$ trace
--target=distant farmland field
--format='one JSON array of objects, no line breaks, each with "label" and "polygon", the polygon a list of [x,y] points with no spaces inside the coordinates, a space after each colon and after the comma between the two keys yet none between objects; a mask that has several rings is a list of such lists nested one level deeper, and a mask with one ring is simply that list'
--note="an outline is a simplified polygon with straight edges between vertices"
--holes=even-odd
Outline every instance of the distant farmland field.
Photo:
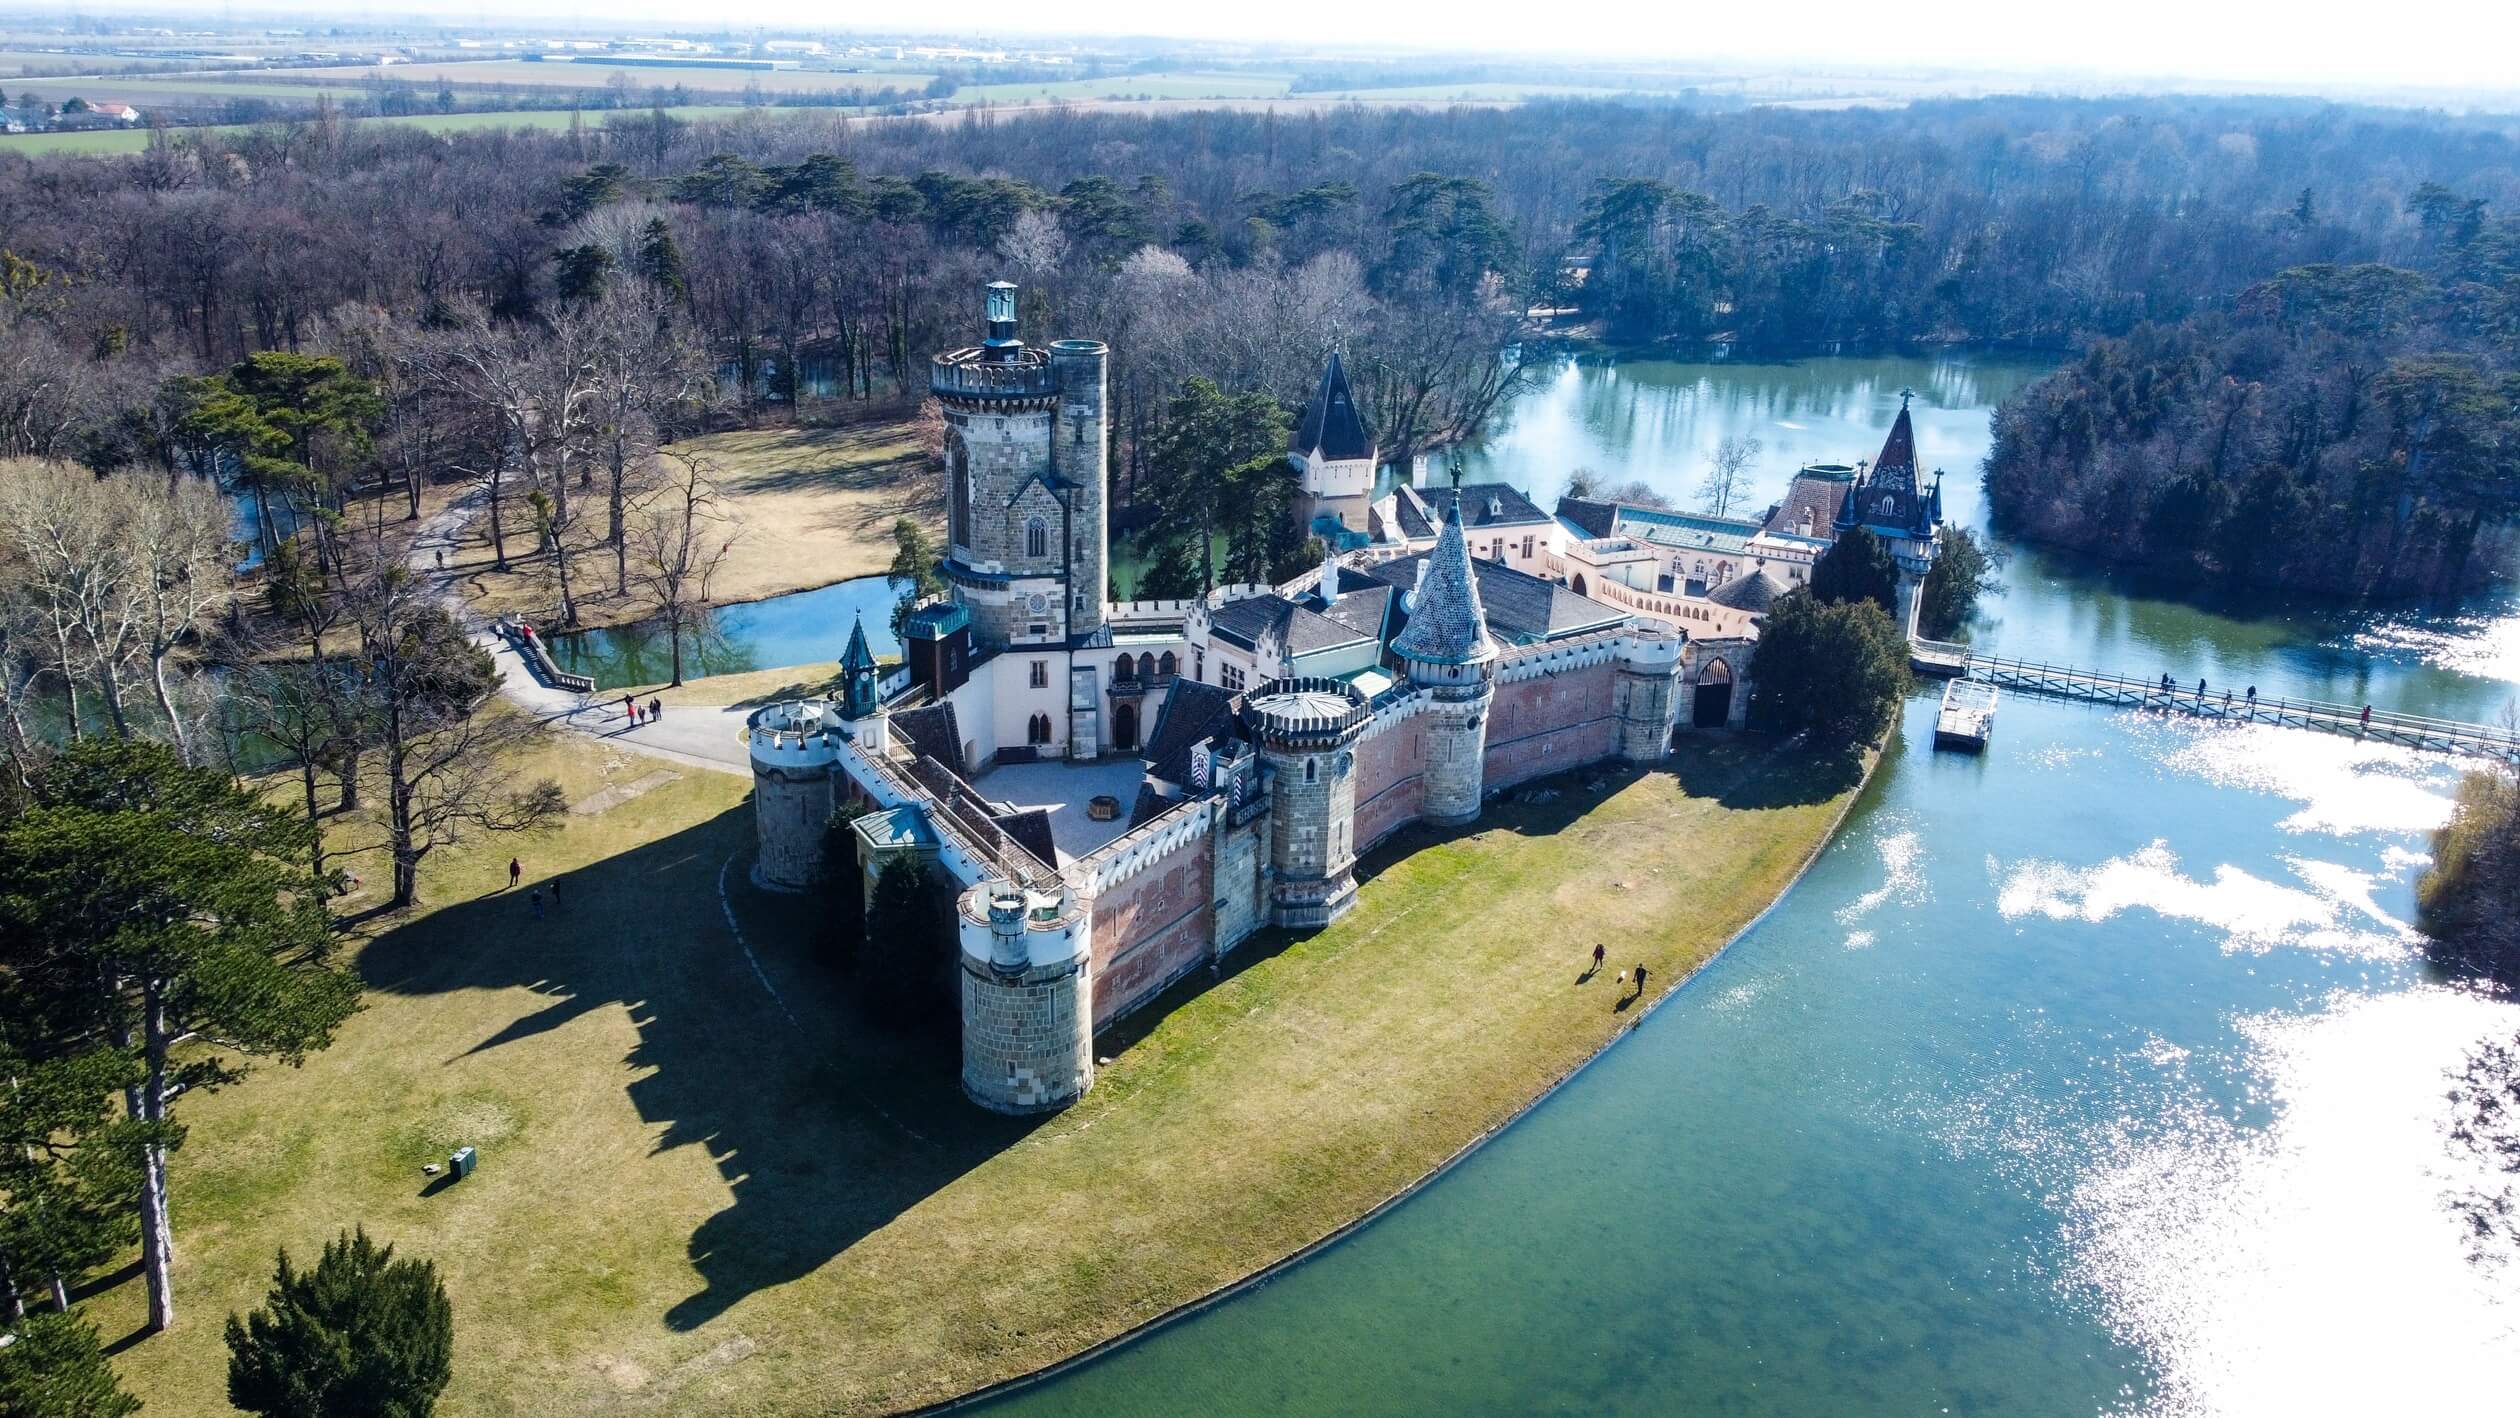
[{"label": "distant farmland field", "polygon": [[1134,74],[1055,82],[966,85],[954,92],[951,102],[1018,102],[1043,99],[1156,98],[1262,98],[1286,96],[1291,84],[1290,76],[1187,72],[1175,74]]},{"label": "distant farmland field", "polygon": [[752,82],[769,92],[826,92],[881,88],[921,89],[935,77],[927,73],[844,73],[798,70],[780,71],[742,70],[695,66],[622,66],[596,62],[535,62],[520,59],[413,63],[382,68],[345,66],[290,70],[293,75],[334,82],[386,77],[432,88],[442,79],[456,86],[502,84],[581,89],[604,89],[615,74],[625,75],[635,90],[681,86],[695,91],[742,92]]},{"label": "distant farmland field", "polygon": [[[529,111],[357,119],[349,121],[443,132],[506,128],[565,129],[574,117],[598,126],[605,115],[599,112],[578,113],[562,110]],[[84,132],[0,135],[0,152],[34,156],[49,154],[109,155],[138,153],[146,150],[150,135],[146,129]],[[818,114],[831,117],[832,110],[809,108],[749,108],[738,105],[691,106],[672,110],[676,117],[688,120],[719,120],[755,112],[769,119]],[[257,125],[218,125],[168,129],[171,138],[203,133],[236,134],[248,132]]]}]

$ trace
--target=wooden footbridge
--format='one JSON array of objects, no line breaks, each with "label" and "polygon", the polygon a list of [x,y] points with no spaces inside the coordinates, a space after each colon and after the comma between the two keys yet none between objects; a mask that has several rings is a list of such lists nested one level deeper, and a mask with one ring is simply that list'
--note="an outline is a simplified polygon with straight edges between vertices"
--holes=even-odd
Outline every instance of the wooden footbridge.
[{"label": "wooden footbridge", "polygon": [[2200,692],[2197,687],[2045,663],[1976,654],[1961,645],[1917,639],[1911,646],[1912,666],[1921,674],[1982,682],[2010,692],[2213,719],[2308,729],[2421,750],[2486,757],[2520,765],[2520,732],[2508,727],[2409,715],[2373,707],[2254,695],[2227,687]]}]

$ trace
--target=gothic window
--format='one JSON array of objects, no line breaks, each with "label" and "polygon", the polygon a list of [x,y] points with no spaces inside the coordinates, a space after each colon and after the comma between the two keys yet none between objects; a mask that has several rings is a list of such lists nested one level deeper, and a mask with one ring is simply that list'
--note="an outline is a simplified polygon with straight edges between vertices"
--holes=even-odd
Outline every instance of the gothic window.
[{"label": "gothic window", "polygon": [[1155,674],[1155,662],[1152,656],[1146,653],[1141,653],[1137,658],[1137,676],[1142,680],[1151,680]]},{"label": "gothic window", "polygon": [[1305,780],[1308,784],[1317,781],[1317,760],[1308,758],[1305,763]]},{"label": "gothic window", "polygon": [[1177,674],[1177,660],[1175,654],[1170,651],[1165,651],[1160,658],[1158,672],[1164,677],[1169,678]]},{"label": "gothic window", "polygon": [[1031,688],[1044,688],[1048,687],[1047,664],[1046,660],[1035,660],[1030,663],[1030,676],[1029,683]]},{"label": "gothic window", "polygon": [[1035,746],[1047,745],[1051,740],[1051,721],[1045,713],[1032,716],[1028,724],[1028,744]]},{"label": "gothic window", "polygon": [[1047,556],[1047,524],[1042,518],[1035,517],[1028,520],[1025,525],[1025,553],[1028,558],[1039,559]]},{"label": "gothic window", "polygon": [[946,457],[948,471],[950,506],[950,539],[953,544],[963,546],[970,545],[970,513],[969,462],[966,446],[959,430],[948,430]]},{"label": "gothic window", "polygon": [[1877,516],[1884,521],[1892,520],[1895,513],[1895,498],[1893,494],[1885,493],[1878,499],[1876,506]]}]

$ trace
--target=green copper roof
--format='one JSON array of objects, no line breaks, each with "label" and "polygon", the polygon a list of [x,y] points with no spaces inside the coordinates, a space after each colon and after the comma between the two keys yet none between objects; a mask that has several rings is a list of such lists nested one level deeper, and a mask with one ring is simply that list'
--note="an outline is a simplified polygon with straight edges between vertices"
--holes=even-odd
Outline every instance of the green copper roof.
[{"label": "green copper roof", "polygon": [[877,666],[864,633],[861,614],[854,623],[852,633],[840,663],[840,668],[844,673],[855,670],[871,670]]}]

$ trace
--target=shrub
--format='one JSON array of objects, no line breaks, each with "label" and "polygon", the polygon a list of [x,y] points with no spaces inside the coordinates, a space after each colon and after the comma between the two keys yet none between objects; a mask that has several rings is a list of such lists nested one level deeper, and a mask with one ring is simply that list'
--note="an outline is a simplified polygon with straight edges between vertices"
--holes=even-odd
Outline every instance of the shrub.
[{"label": "shrub", "polygon": [[360,1230],[329,1242],[313,1271],[295,1270],[285,1249],[279,1252],[267,1305],[241,1320],[231,1314],[225,1333],[230,1352],[229,1402],[264,1418],[426,1418],[451,1377],[452,1309],[430,1262],[394,1259],[392,1246],[378,1247]]}]

